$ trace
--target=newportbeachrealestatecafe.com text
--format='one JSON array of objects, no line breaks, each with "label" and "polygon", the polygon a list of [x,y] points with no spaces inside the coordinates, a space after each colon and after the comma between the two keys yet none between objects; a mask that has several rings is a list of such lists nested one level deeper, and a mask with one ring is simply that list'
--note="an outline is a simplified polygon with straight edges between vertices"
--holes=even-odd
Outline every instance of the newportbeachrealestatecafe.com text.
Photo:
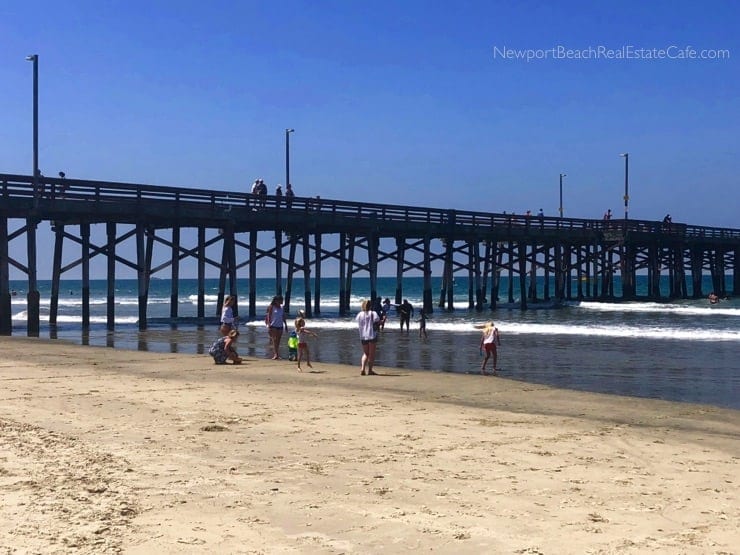
[{"label": "newportbeachrealestatecafe.com text", "polygon": [[534,61],[539,60],[725,60],[730,59],[730,51],[726,49],[701,49],[690,46],[680,46],[672,45],[662,48],[647,48],[630,45],[625,45],[618,48],[610,48],[602,45],[598,46],[590,46],[579,49],[569,48],[561,44],[550,48],[516,48],[493,46],[493,59]]}]

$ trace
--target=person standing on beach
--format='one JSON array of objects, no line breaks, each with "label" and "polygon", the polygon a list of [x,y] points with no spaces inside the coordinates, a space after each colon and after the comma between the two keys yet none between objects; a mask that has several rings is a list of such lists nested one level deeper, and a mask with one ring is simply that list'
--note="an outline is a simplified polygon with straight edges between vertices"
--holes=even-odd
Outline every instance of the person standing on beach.
[{"label": "person standing on beach", "polygon": [[497,345],[500,346],[500,341],[499,332],[492,321],[489,321],[484,327],[480,343],[480,350],[482,354],[485,350],[485,357],[481,366],[481,374],[486,375],[485,367],[489,359],[492,355],[493,361],[493,373],[495,374],[497,367]]},{"label": "person standing on beach", "polygon": [[298,318],[295,323],[296,333],[298,341],[297,366],[298,371],[302,373],[301,362],[304,356],[308,367],[311,368],[309,349],[307,341],[307,335],[311,335],[314,337],[318,337],[316,333],[310,330],[305,327],[305,320],[302,318]]},{"label": "person standing on beach", "polygon": [[272,360],[280,360],[279,351],[280,343],[284,329],[287,330],[287,323],[284,318],[283,299],[282,295],[276,295],[272,300],[267,310],[265,321],[267,326],[270,339],[270,344],[273,351]]},{"label": "person standing on beach", "polygon": [[420,310],[418,322],[420,323],[419,334],[420,339],[423,335],[423,339],[427,339],[426,322],[429,317],[426,313],[423,308]]},{"label": "person standing on beach", "polygon": [[402,331],[405,323],[407,333],[409,331],[410,325],[410,318],[414,315],[414,310],[413,306],[409,303],[407,299],[404,299],[403,303],[399,306],[400,322],[400,327]]},{"label": "person standing on beach", "polygon": [[236,303],[236,297],[229,295],[227,295],[224,299],[222,307],[219,329],[223,337],[224,336],[228,335],[230,331],[234,330],[236,325],[236,319],[233,313],[233,308]]},{"label": "person standing on beach", "polygon": [[371,300],[363,300],[361,304],[361,310],[356,317],[363,351],[361,362],[361,375],[377,375],[373,370],[377,339],[376,325],[379,324],[380,318],[378,314],[371,310]]},{"label": "person standing on beach", "polygon": [[379,313],[380,319],[379,329],[383,330],[389,314],[391,309],[391,304],[389,298],[385,298],[383,302],[381,308],[381,312]]}]

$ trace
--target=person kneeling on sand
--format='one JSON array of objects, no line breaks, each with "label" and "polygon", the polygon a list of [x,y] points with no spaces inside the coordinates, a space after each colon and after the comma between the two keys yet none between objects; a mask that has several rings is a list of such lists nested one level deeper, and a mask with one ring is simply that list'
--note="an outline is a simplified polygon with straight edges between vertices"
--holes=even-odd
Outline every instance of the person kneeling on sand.
[{"label": "person kneeling on sand", "polygon": [[238,354],[235,348],[235,343],[240,334],[237,330],[230,330],[227,335],[220,338],[213,343],[209,349],[209,354],[213,357],[216,364],[225,364],[227,360],[231,360],[233,364],[242,364],[242,359]]}]

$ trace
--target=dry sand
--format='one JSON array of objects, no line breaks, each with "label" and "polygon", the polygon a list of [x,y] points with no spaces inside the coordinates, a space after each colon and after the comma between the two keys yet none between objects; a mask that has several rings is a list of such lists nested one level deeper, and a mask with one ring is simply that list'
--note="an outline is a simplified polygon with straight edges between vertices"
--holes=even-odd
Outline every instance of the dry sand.
[{"label": "dry sand", "polygon": [[740,542],[740,412],[702,406],[565,391],[493,377],[454,375],[380,368],[381,377],[361,377],[357,368],[315,362],[313,372],[297,373],[289,362],[250,359],[242,366],[215,366],[206,355],[159,354],[67,345],[61,341],[0,337],[0,553],[400,553],[418,551],[445,553],[738,553]]}]

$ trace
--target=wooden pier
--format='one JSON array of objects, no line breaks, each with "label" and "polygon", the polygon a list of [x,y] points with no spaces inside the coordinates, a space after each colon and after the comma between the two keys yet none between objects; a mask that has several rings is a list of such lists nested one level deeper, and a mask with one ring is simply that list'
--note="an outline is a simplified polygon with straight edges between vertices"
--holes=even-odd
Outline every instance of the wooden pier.
[{"label": "wooden pier", "polygon": [[[302,305],[308,316],[321,313],[322,264],[331,259],[338,268],[340,314],[349,314],[353,276],[369,276],[369,297],[377,297],[378,264],[394,264],[396,277],[395,303],[403,299],[403,276],[411,272],[424,276],[423,304],[426,312],[433,312],[432,266],[441,267],[442,284],[436,308],[452,310],[454,275],[468,276],[468,309],[495,309],[501,297],[526,309],[529,303],[541,300],[637,300],[636,275],[647,273],[649,286],[645,299],[703,298],[702,276],[711,274],[714,291],[720,296],[740,294],[740,230],[638,220],[598,220],[514,215],[297,197],[287,206],[285,197],[258,197],[245,193],[42,177],[35,188],[31,176],[0,174],[0,335],[12,333],[10,267],[27,276],[27,333],[35,337],[39,332],[37,225],[49,222],[54,238],[49,324],[56,325],[60,282],[66,272],[79,267],[82,281],[82,326],[90,327],[90,261],[97,255],[107,260],[107,327],[114,329],[116,265],[131,268],[138,278],[139,328],[147,328],[147,303],[150,280],[163,274],[172,280],[170,318],[178,319],[178,284],[182,260],[195,259],[198,283],[197,316],[205,319],[205,268],[216,268],[220,279],[218,307],[225,294],[238,295],[237,278],[248,278],[248,316],[256,319],[256,283],[258,262],[264,258],[274,265],[275,293],[284,295],[287,309],[294,301],[293,281],[296,274],[305,278]],[[80,257],[63,265],[64,247],[71,243]],[[25,259],[11,256],[13,240],[25,244]],[[119,246],[130,241],[135,244],[133,260],[125,257]],[[194,229],[195,245],[182,245],[183,230]],[[538,298],[535,275],[545,275],[543,297]],[[508,291],[499,291],[500,276],[508,276]],[[669,289],[661,291],[661,275],[668,275]],[[614,289],[616,275],[621,276],[621,292]],[[732,275],[732,292],[727,289],[725,276]]]}]

